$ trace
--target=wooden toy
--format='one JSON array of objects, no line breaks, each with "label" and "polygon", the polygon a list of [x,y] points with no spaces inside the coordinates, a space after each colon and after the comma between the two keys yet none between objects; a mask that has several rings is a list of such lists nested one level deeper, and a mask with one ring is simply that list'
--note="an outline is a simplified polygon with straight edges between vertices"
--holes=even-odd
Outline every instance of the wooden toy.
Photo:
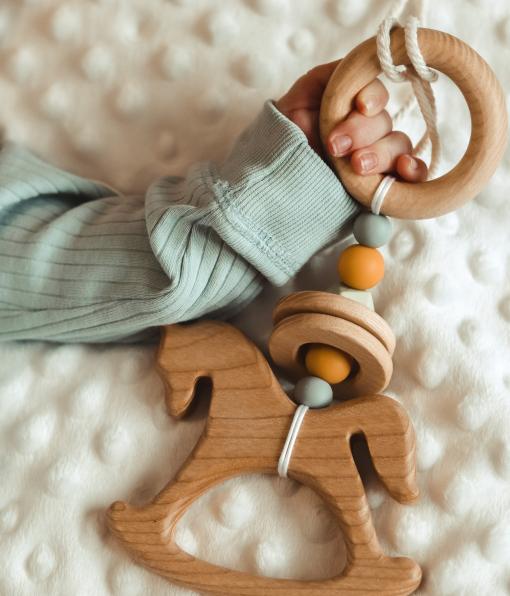
[{"label": "wooden toy", "polygon": [[[224,480],[240,474],[256,473],[275,474],[296,406],[283,391],[262,354],[241,332],[228,324],[212,321],[166,327],[158,356],[159,369],[167,387],[167,407],[172,416],[181,417],[190,405],[199,379],[208,378],[212,380],[212,398],[206,427],[195,449],[175,479],[146,507],[136,508],[120,502],[113,504],[108,513],[108,525],[136,559],[150,569],[177,582],[206,593],[239,596],[304,595],[410,594],[420,582],[421,572],[416,563],[406,558],[389,558],[382,553],[373,527],[364,489],[350,450],[350,437],[361,432],[366,438],[376,471],[390,494],[402,504],[417,499],[414,462],[415,441],[412,426],[403,408],[394,399],[364,391],[365,387],[384,388],[389,380],[391,357],[379,340],[363,326],[341,319],[341,306],[334,315],[319,311],[312,314],[295,314],[281,321],[272,337],[273,350],[279,351],[282,334],[277,330],[282,324],[295,329],[297,342],[289,342],[295,347],[303,340],[299,323],[295,327],[293,319],[306,321],[306,317],[323,317],[330,322],[338,322],[338,329],[320,328],[314,338],[337,345],[353,345],[353,356],[361,357],[364,381],[355,384],[362,390],[361,397],[321,409],[311,410],[304,419],[289,466],[289,476],[317,491],[330,507],[341,527],[346,545],[348,563],[340,576],[319,581],[305,582],[256,576],[227,569],[201,561],[181,550],[173,540],[176,523],[197,497]],[[380,350],[368,360],[369,339],[380,344]],[[388,333],[384,321],[367,309],[366,315]],[[276,352],[276,363],[287,366],[287,351],[283,348],[281,361]],[[334,295],[327,304],[348,300]]]},{"label": "wooden toy", "polygon": [[[448,173],[436,179],[420,183],[395,182],[386,196],[382,212],[389,216],[405,219],[418,219],[435,217],[453,211],[475,196],[489,180],[500,161],[506,146],[508,125],[505,97],[500,85],[488,64],[469,46],[454,36],[435,30],[420,28],[418,32],[419,46],[427,65],[447,75],[459,88],[467,102],[471,119],[471,133],[469,145],[460,162]],[[378,59],[375,38],[371,38],[354,49],[338,66],[329,81],[322,100],[320,115],[321,136],[324,141],[335,124],[344,119],[352,108],[352,100],[359,91],[382,72]],[[369,209],[375,191],[382,179],[381,175],[357,176],[351,168],[348,159],[329,157],[330,161],[339,174],[344,185],[352,196]],[[406,51],[403,28],[395,28],[391,35],[391,50],[395,63],[409,65],[410,61]]]},{"label": "wooden toy", "polygon": [[[281,300],[274,310],[274,328],[268,345],[272,359],[296,384],[297,405],[285,394],[261,352],[240,331],[225,323],[208,321],[165,327],[158,356],[159,370],[166,387],[166,399],[170,416],[183,417],[193,400],[200,379],[209,379],[213,390],[208,421],[199,442],[178,475],[146,507],[135,507],[122,502],[113,503],[107,514],[109,527],[132,555],[145,566],[168,579],[208,594],[244,596],[315,596],[408,595],[420,584],[421,570],[415,562],[404,557],[387,557],[379,546],[362,483],[352,456],[349,439],[355,434],[364,434],[377,474],[392,497],[402,503],[412,503],[417,497],[414,430],[405,411],[396,401],[381,394],[390,382],[395,339],[389,325],[372,309],[373,301],[366,291],[381,280],[385,265],[377,248],[387,242],[392,228],[385,217],[365,213],[354,223],[356,245],[346,250],[339,258],[340,293],[297,292]],[[286,474],[317,491],[330,507],[343,532],[347,553],[347,566],[338,576],[316,581],[301,581],[254,576],[201,561],[181,550],[175,542],[175,525],[197,497],[224,480],[245,473],[277,474],[286,455]],[[471,115],[471,142],[461,161],[452,171],[433,181],[416,184],[394,182],[387,195],[381,213],[402,218],[429,218],[452,210],[479,192],[499,162],[506,142],[507,119],[503,94],[489,66],[461,40],[441,32],[420,29],[419,44],[427,63],[450,76],[465,96]],[[336,69],[325,92],[320,115],[321,134],[324,141],[333,126],[350,112],[353,96],[380,73],[374,37],[354,49]],[[368,208],[382,176],[357,177],[344,157],[331,160],[351,195]],[[397,62],[409,64],[401,28],[392,32],[392,53]],[[307,410],[308,405],[327,406]]]}]

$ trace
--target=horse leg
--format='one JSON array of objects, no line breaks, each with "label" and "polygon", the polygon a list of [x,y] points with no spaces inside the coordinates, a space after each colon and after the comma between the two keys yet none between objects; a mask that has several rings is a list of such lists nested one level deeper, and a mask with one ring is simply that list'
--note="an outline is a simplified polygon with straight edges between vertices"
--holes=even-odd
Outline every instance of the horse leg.
[{"label": "horse leg", "polygon": [[421,571],[418,565],[410,559],[401,557],[393,558],[385,556],[379,545],[362,482],[352,456],[349,443],[342,428],[346,418],[345,407],[337,406],[333,410],[309,412],[304,420],[289,468],[289,476],[311,487],[323,497],[335,516],[343,533],[347,554],[347,564],[342,574],[332,580],[340,596],[352,596],[361,593],[391,596],[412,594],[421,581]]}]

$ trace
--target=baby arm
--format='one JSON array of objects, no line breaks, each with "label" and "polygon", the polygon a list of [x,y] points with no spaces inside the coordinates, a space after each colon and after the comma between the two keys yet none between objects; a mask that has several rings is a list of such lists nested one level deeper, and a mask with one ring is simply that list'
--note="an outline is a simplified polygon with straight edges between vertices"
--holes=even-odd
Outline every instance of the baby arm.
[{"label": "baby arm", "polygon": [[207,220],[213,210],[212,179],[207,175],[211,164],[198,164],[190,169],[186,178],[161,178],[148,190],[146,198],[113,196],[109,189],[51,166],[20,147],[7,143],[0,152],[0,340],[33,339],[92,342],[144,339],[157,325],[194,318],[210,311],[221,313],[222,309],[246,302],[257,293],[262,282],[262,275],[221,239]]},{"label": "baby arm", "polygon": [[[108,189],[48,165],[22,149],[8,143],[0,152],[0,340],[31,339],[97,342],[141,339],[158,326],[208,315],[228,316],[241,309],[262,289],[265,278],[276,284],[283,284],[318,250],[336,237],[343,225],[359,210],[318,152],[316,123],[320,97],[333,66],[324,65],[302,77],[289,93],[277,103],[266,102],[261,113],[238,140],[224,164],[199,163],[191,167],[185,178],[169,177],[158,180],[146,191],[145,202],[139,197],[114,197]],[[357,111],[335,131],[352,137],[351,152],[368,139],[377,152],[387,133],[379,110],[373,120]],[[299,84],[306,97],[313,102],[303,103]]]}]

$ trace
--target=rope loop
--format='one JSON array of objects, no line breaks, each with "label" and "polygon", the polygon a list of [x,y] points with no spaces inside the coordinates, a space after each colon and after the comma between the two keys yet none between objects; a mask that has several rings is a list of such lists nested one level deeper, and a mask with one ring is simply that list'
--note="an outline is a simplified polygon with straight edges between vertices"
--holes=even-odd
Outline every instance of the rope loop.
[{"label": "rope loop", "polygon": [[419,48],[418,35],[419,19],[412,15],[407,21],[404,28],[405,30],[405,43],[407,53],[415,71],[422,80],[430,82],[435,82],[438,78],[438,73],[427,66]]},{"label": "rope loop", "polygon": [[407,68],[403,65],[396,66],[393,62],[390,46],[391,41],[390,34],[394,26],[398,24],[398,20],[393,17],[388,17],[381,22],[376,39],[377,51],[378,58],[382,69],[385,75],[394,82],[404,82],[408,80],[406,74]]},{"label": "rope loop", "polygon": [[[408,18],[404,27],[406,51],[413,68],[409,68],[404,65],[395,65],[391,52],[391,29],[400,22],[395,14],[391,14],[380,23],[376,39],[377,55],[383,72],[393,83],[410,82],[413,90],[413,95],[396,115],[396,121],[411,108],[416,100],[426,126],[425,133],[413,150],[413,154],[421,154],[430,142],[431,148],[431,155],[428,176],[433,177],[437,170],[441,156],[440,139],[437,124],[437,111],[435,99],[431,84],[438,79],[438,73],[427,66],[419,47],[418,38],[419,19],[414,16]],[[373,213],[379,214],[386,196],[395,178],[391,176],[384,176],[377,188],[372,199],[371,208]],[[406,2],[399,2],[398,9],[401,13]]]}]

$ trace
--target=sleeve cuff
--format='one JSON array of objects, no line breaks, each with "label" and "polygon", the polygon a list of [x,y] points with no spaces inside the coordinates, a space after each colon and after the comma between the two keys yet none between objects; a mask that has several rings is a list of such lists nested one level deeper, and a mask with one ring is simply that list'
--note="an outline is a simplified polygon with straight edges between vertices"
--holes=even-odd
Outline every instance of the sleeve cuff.
[{"label": "sleeve cuff", "polygon": [[277,110],[272,100],[268,100],[254,122],[241,134],[228,158],[221,167],[204,172],[212,186],[217,207],[210,211],[211,224],[223,239],[273,283],[277,285],[283,284],[299,270],[314,253],[335,239],[341,229],[360,209],[359,204],[349,196],[332,170],[310,146],[304,132]]}]

